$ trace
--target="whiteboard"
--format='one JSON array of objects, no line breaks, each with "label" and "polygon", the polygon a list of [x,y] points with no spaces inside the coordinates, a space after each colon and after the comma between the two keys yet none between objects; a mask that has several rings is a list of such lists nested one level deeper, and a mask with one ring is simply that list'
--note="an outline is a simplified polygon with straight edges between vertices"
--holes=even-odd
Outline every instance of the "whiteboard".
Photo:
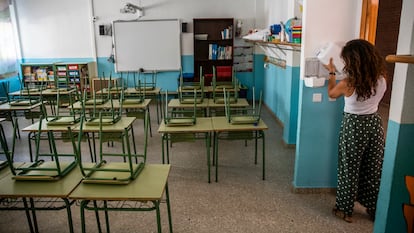
[{"label": "whiteboard", "polygon": [[154,71],[168,71],[181,69],[181,27],[180,20],[176,19],[170,19],[166,20],[146,20],[120,21],[113,21],[112,25],[113,31],[113,36],[115,68],[116,72],[134,71],[138,71],[142,69]]}]

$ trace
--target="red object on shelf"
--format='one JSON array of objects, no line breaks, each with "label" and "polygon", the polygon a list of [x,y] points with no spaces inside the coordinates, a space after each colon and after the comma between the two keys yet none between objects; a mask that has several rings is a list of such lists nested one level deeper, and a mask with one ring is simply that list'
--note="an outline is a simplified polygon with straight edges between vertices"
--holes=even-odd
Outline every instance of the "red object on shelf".
[{"label": "red object on shelf", "polygon": [[232,66],[217,66],[216,69],[217,74],[217,78],[225,78],[232,77]]},{"label": "red object on shelf", "polygon": [[72,65],[68,65],[68,69],[71,70],[78,70],[78,65],[76,64]]}]

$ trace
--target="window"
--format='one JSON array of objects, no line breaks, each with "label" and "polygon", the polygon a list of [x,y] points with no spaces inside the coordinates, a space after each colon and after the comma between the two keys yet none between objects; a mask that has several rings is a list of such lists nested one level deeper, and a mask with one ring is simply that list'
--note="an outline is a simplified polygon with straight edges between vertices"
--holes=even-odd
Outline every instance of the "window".
[{"label": "window", "polygon": [[16,50],[15,42],[13,34],[13,28],[11,19],[10,14],[9,4],[9,0],[0,0],[0,78],[8,77],[16,73],[17,69]]}]

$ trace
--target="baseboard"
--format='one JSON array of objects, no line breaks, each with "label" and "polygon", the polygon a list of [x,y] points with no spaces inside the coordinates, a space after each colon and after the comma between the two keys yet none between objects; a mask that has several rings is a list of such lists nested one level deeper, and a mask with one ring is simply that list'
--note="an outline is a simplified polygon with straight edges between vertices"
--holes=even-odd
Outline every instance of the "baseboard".
[{"label": "baseboard", "polygon": [[[272,117],[282,129],[284,128],[284,124],[282,122],[273,112],[266,104],[263,104],[263,105],[268,111]],[[285,148],[294,149],[296,148],[296,144],[287,144],[283,139],[282,137],[282,144],[283,144]]]}]

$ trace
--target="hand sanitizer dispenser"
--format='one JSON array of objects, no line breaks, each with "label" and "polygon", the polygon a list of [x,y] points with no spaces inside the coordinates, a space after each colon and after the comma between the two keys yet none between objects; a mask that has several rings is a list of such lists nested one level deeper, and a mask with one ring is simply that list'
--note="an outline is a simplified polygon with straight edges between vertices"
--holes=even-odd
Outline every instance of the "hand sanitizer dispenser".
[{"label": "hand sanitizer dispenser", "polygon": [[333,58],[333,62],[336,68],[337,72],[342,73],[342,70],[344,66],[344,64],[340,56],[340,54],[342,50],[342,45],[341,47],[338,43],[330,42],[320,48],[316,55],[320,62],[325,65],[329,64],[329,61],[331,57]]}]

